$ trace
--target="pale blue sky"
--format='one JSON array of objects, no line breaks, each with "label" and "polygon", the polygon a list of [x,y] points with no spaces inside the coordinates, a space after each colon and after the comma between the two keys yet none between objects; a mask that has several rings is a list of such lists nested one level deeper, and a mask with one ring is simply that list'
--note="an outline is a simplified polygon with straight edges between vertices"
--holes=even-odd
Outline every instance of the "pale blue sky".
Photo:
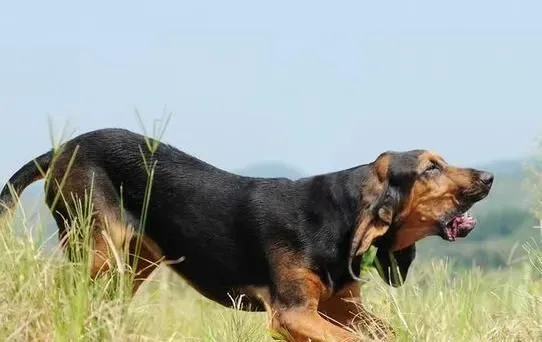
[{"label": "pale blue sky", "polygon": [[326,172],[373,160],[381,151],[420,148],[434,149],[452,162],[464,165],[479,164],[495,159],[517,157],[526,154],[534,137],[542,130],[542,1],[536,1],[316,1],[161,1],[101,1],[83,2],[50,0],[46,1],[4,1],[0,6],[0,104],[2,157],[0,175],[2,181],[23,163],[49,148],[47,115],[60,127],[68,120],[78,133],[102,127],[116,126],[139,130],[134,111],[137,107],[148,122],[162,115],[164,107],[174,114],[164,139],[177,147],[225,169],[237,169],[257,162],[282,161],[308,173]]}]

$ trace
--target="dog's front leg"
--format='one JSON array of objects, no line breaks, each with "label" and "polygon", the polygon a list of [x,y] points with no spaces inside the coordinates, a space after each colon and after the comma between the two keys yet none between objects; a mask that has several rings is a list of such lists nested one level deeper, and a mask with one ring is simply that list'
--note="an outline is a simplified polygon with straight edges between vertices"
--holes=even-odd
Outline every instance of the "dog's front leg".
[{"label": "dog's front leg", "polygon": [[362,304],[360,298],[360,284],[356,282],[352,282],[339,292],[319,304],[319,312],[329,321],[341,327],[346,326],[357,330],[360,329],[366,332],[373,338],[379,341],[390,341],[395,335],[393,328],[383,321],[365,309]]},{"label": "dog's front leg", "polygon": [[326,296],[327,290],[317,275],[304,268],[288,268],[280,271],[280,275],[276,277],[275,288],[273,292],[271,308],[272,320],[271,327],[276,331],[281,332],[289,341],[304,342],[344,341],[349,342],[362,341],[361,337],[346,329],[333,324],[323,318],[318,312],[318,308],[321,298]]}]

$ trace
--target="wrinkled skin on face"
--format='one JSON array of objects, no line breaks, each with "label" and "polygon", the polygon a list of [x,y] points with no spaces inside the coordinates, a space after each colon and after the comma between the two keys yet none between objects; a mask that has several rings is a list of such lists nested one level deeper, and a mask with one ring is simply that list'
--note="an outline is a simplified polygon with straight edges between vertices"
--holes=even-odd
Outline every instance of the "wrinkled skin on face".
[{"label": "wrinkled skin on face", "polygon": [[402,177],[411,178],[406,182],[412,184],[410,190],[403,200],[395,220],[396,230],[391,250],[400,250],[429,235],[440,235],[444,240],[453,241],[459,237],[466,237],[475,227],[476,221],[468,211],[474,204],[487,196],[492,186],[493,176],[487,172],[470,168],[462,168],[447,164],[443,158],[434,153],[428,152],[423,152],[418,155],[417,166],[408,174],[394,176],[398,178]]},{"label": "wrinkled skin on face", "polygon": [[[396,264],[403,282],[409,267],[415,256],[415,243],[428,236],[436,235],[448,241],[454,241],[458,238],[466,237],[476,226],[476,221],[468,210],[477,202],[488,196],[493,182],[493,175],[485,171],[451,165],[436,153],[423,150],[415,150],[406,152],[386,152],[379,156],[372,165],[379,182],[375,182],[382,193],[372,209],[373,218],[365,219],[366,225],[359,225],[363,231],[361,241],[367,236],[378,249],[377,260],[385,273],[380,275],[393,286],[399,286],[401,282],[384,270]],[[368,243],[361,243],[362,247],[358,249],[357,255],[368,247]]]}]

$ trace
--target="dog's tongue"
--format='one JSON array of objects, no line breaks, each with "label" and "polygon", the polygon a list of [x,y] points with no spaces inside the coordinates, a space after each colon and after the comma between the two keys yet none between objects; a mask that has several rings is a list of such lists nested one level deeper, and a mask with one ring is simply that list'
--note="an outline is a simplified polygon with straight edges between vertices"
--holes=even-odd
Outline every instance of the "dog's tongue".
[{"label": "dog's tongue", "polygon": [[462,215],[463,216],[458,216],[453,219],[451,223],[452,226],[457,229],[473,229],[476,224],[476,220],[468,211],[467,213]]},{"label": "dog's tongue", "polygon": [[449,222],[446,227],[446,231],[448,240],[453,241],[457,237],[465,237],[473,230],[477,223],[476,219],[472,216],[470,212],[466,213],[456,217]]}]

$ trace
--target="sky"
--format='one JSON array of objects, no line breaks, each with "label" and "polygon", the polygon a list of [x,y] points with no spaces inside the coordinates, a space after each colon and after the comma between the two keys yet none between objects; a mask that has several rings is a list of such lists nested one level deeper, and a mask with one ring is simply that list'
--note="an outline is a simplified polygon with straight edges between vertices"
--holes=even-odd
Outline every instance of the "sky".
[{"label": "sky", "polygon": [[50,148],[48,121],[51,117],[56,132],[68,124],[74,135],[105,127],[123,127],[142,133],[136,114],[137,110],[148,127],[165,113],[173,113],[163,139],[182,150],[227,170],[236,170],[252,164],[277,161],[290,165],[307,174],[322,173],[369,162],[384,150],[432,149],[450,162],[467,167],[498,159],[519,158],[529,153],[535,137],[542,132],[542,2],[538,1],[320,1],[94,1],[85,3],[72,1],[5,1],[0,4],[0,180],[4,181],[21,165]]}]

